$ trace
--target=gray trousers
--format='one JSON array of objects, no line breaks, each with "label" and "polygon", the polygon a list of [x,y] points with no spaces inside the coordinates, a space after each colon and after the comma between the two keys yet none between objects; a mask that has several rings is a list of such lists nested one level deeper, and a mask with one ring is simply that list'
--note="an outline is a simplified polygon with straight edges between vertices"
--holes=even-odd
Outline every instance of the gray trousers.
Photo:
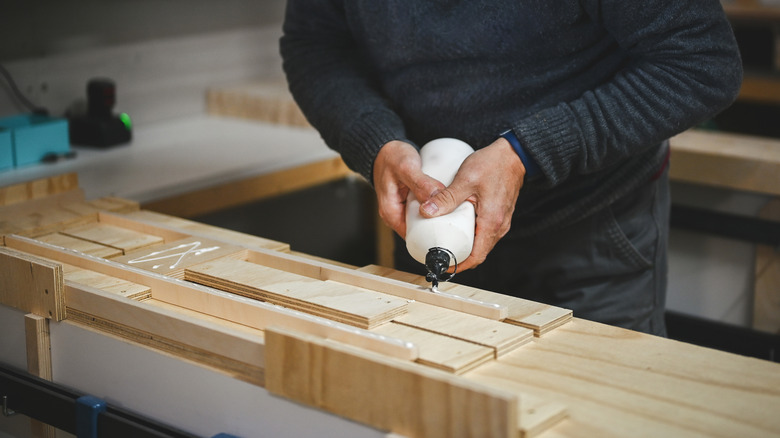
[{"label": "gray trousers", "polygon": [[[635,193],[614,203],[608,208],[568,226],[529,237],[514,236],[512,230],[499,242],[483,264],[475,269],[455,274],[454,282],[571,309],[577,317],[662,336],[666,335],[664,315],[667,274],[667,250],[670,201],[667,168],[658,179],[651,181]],[[409,257],[401,240],[396,242],[396,268],[410,272],[425,273],[424,267]]]}]

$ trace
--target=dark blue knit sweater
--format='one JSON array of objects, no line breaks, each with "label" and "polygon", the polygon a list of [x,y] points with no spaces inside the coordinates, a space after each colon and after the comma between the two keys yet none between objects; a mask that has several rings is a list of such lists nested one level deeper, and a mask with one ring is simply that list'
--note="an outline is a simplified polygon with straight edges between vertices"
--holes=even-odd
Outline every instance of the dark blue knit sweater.
[{"label": "dark blue knit sweater", "polygon": [[507,129],[512,129],[540,169],[543,177],[526,183],[519,196],[513,226],[526,233],[566,223],[597,211],[649,181],[662,166],[667,153],[662,141],[714,115],[733,101],[741,83],[741,64],[734,37],[718,0],[475,0],[453,1],[397,0],[289,0],[280,47],[291,92],[306,116],[328,144],[341,154],[348,165],[371,181],[373,161],[381,145],[398,138],[419,145],[438,137],[456,137],[477,148],[488,145]]}]

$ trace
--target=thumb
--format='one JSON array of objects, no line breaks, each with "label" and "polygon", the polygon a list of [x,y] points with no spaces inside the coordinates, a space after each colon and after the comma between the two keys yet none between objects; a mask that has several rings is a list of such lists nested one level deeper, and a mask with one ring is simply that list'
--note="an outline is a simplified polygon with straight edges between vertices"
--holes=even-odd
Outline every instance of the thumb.
[{"label": "thumb", "polygon": [[459,190],[454,184],[435,193],[425,202],[420,207],[420,214],[424,217],[430,218],[445,215],[455,210],[460,205],[467,200],[468,196],[465,191]]}]

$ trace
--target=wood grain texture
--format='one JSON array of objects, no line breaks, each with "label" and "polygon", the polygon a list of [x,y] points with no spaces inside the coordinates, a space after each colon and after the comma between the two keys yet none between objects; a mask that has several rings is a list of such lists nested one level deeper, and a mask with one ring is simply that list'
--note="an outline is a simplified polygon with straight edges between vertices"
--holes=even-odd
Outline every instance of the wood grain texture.
[{"label": "wood grain texture", "polygon": [[125,254],[130,251],[165,242],[162,237],[126,229],[122,227],[101,223],[97,223],[68,228],[60,232],[63,234],[118,249]]},{"label": "wood grain texture", "polygon": [[321,281],[280,270],[238,260],[219,259],[189,267],[185,271],[185,279],[191,281],[252,298],[260,299],[268,302],[363,328],[369,329],[385,323],[397,316],[406,312],[407,302],[396,297],[331,281]]},{"label": "wood grain texture", "polygon": [[533,330],[526,328],[489,319],[462,313],[418,302],[409,303],[407,313],[394,319],[394,322],[488,347],[494,350],[494,357],[499,357],[529,342],[533,337]]},{"label": "wood grain texture", "polygon": [[290,95],[285,81],[256,80],[240,84],[210,88],[207,92],[207,110],[210,114],[237,117],[285,125],[305,127],[311,126]]},{"label": "wood grain texture", "polygon": [[[752,325],[754,329],[774,334],[780,335],[780,249],[767,245],[756,245],[754,288],[754,300]],[[780,198],[776,198],[769,201],[759,214],[761,218],[780,222]]]},{"label": "wood grain texture", "polygon": [[0,206],[5,206],[22,203],[29,201],[48,197],[52,195],[73,191],[78,191],[79,187],[78,182],[78,178],[76,173],[67,173],[37,180],[1,187],[0,188]]},{"label": "wood grain texture", "polygon": [[697,130],[688,130],[670,139],[671,155],[670,178],[673,180],[768,194],[780,195],[780,140],[746,135],[708,132]]},{"label": "wood grain texture", "polygon": [[386,336],[390,336],[406,340],[415,344],[419,347],[419,356],[416,361],[421,364],[455,374],[461,374],[487,362],[494,358],[494,353],[491,348],[439,334],[396,323],[388,323],[373,329],[372,332]]},{"label": "wood grain texture", "polygon": [[6,243],[9,247],[50,259],[55,259],[67,264],[138,284],[150,287],[154,299],[191,310],[238,323],[254,328],[263,329],[269,325],[276,325],[351,344],[372,351],[405,360],[415,360],[418,355],[417,345],[399,339],[379,336],[365,330],[337,322],[210,288],[168,277],[111,261],[73,252],[22,236],[7,236]]},{"label": "wood grain texture", "polygon": [[75,267],[67,264],[63,264],[63,271],[65,280],[70,282],[88,286],[121,296],[133,300],[141,301],[151,297],[151,288],[147,286],[120,279],[89,270]]},{"label": "wood grain texture", "polygon": [[[541,336],[568,322],[573,317],[570,310],[509,296],[448,282],[440,284],[439,290],[450,294],[497,304],[503,306],[508,309],[504,322],[521,326],[533,330],[536,337]],[[369,265],[359,269],[361,271],[404,282],[424,287],[429,284],[424,277],[400,271],[390,268],[374,265]]]},{"label": "wood grain texture", "polygon": [[52,233],[36,237],[37,240],[61,247],[79,251],[96,257],[107,258],[117,257],[123,252],[119,249],[78,238],[59,233]]},{"label": "wood grain texture", "polygon": [[272,393],[360,422],[409,437],[446,438],[469,437],[516,437],[518,433],[518,399],[516,395],[483,385],[475,385],[451,375],[410,363],[395,360],[324,339],[270,327],[266,332],[266,388]]},{"label": "wood grain texture", "polygon": [[[27,371],[32,375],[50,381],[52,377],[51,342],[50,339],[49,320],[38,315],[28,313],[25,317],[25,333],[27,360]],[[30,420],[31,436],[38,438],[54,438],[56,435],[56,428],[32,418]]]},{"label": "wood grain texture", "polygon": [[65,319],[66,315],[63,281],[62,265],[10,248],[0,247],[0,299],[0,303],[20,310],[58,321]]},{"label": "wood grain texture", "polygon": [[530,393],[567,406],[569,418],[547,431],[545,437],[624,437],[628,436],[721,437],[763,437],[780,436],[780,364],[731,354],[574,318],[569,324],[512,353],[463,375],[469,380],[519,393]]},{"label": "wood grain texture", "polygon": [[170,232],[178,232],[188,236],[207,238],[218,240],[227,243],[238,244],[251,248],[263,248],[271,250],[284,251],[290,251],[289,244],[230,230],[225,229],[169,215],[148,210],[142,210],[120,215],[134,222],[148,226],[155,226],[159,230],[166,230]]},{"label": "wood grain texture", "polygon": [[165,244],[151,246],[131,251],[122,256],[116,257],[115,261],[183,280],[185,269],[190,266],[219,258],[238,259],[242,256],[244,249],[236,246],[208,239],[188,237]]}]

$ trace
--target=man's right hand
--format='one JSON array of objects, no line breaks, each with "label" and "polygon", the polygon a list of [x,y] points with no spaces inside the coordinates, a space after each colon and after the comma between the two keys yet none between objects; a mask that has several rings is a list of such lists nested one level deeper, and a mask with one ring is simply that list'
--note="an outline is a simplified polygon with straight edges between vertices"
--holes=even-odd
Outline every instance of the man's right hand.
[{"label": "man's right hand", "polygon": [[392,141],[383,145],[374,161],[373,172],[374,187],[377,195],[379,215],[387,225],[402,237],[406,234],[405,210],[407,197],[411,190],[417,200],[423,203],[436,193],[446,187],[442,183],[422,173],[421,166],[421,160],[418,150],[413,146],[403,141]]}]

